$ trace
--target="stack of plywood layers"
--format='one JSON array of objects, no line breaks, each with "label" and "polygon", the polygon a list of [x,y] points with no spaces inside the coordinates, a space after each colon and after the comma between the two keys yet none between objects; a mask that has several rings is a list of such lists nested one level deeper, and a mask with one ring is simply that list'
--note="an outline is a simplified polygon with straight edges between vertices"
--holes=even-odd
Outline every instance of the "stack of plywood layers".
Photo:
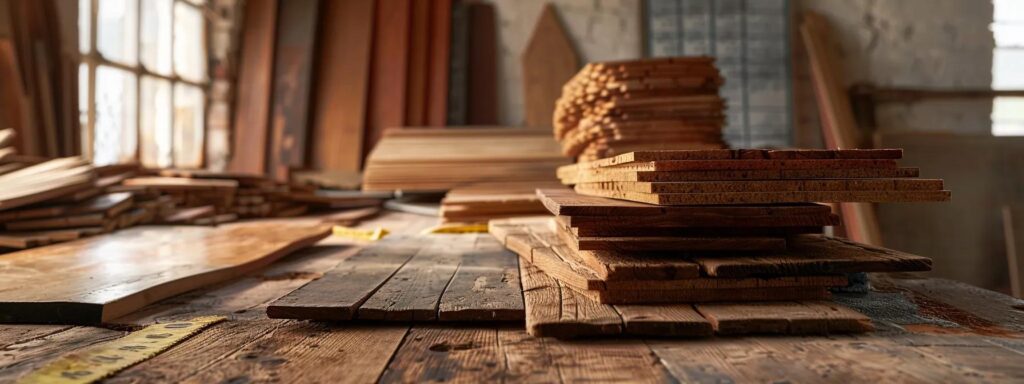
[{"label": "stack of plywood layers", "polygon": [[563,153],[585,162],[637,150],[668,149],[712,149],[728,147],[722,139],[724,101],[717,94],[723,80],[710,57],[652,59],[588,64],[564,86],[562,95],[557,102],[553,119],[555,137],[560,141]]},{"label": "stack of plywood layers", "polygon": [[443,191],[478,183],[515,184],[525,182],[555,182],[554,172],[557,167],[568,164],[569,160],[561,155],[557,145],[546,131],[511,128],[470,128],[466,129],[390,129],[369,155],[364,173],[363,191]]}]

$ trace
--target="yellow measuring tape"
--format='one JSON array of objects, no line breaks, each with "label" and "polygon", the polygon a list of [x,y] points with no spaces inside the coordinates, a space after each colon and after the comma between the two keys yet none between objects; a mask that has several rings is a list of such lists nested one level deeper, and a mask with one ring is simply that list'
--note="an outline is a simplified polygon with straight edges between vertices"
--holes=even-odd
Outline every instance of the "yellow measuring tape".
[{"label": "yellow measuring tape", "polygon": [[474,233],[488,233],[488,225],[484,223],[482,224],[443,224],[426,230],[421,234],[451,234]]},{"label": "yellow measuring tape", "polygon": [[383,228],[379,227],[373,230],[364,230],[350,227],[340,226],[334,226],[332,231],[334,236],[353,240],[366,241],[377,241],[389,234],[389,231]]},{"label": "yellow measuring tape", "polygon": [[200,317],[185,321],[151,325],[121,338],[63,356],[57,360],[22,378],[18,383],[58,383],[79,384],[96,382],[126,368],[146,360],[166,350],[209,326],[225,320],[222,316]]}]

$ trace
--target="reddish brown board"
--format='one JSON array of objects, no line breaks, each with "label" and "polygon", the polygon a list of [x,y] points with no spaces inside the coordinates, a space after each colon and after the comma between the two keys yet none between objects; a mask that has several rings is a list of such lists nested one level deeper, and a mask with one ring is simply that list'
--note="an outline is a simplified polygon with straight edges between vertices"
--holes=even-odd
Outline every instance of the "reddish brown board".
[{"label": "reddish brown board", "polygon": [[230,165],[231,171],[263,174],[265,170],[265,151],[271,94],[278,0],[248,0],[245,7],[244,24],[242,35],[241,60],[239,61],[237,98],[233,140],[232,159]]},{"label": "reddish brown board", "polygon": [[378,0],[375,13],[373,50],[370,75],[369,108],[363,150],[364,156],[369,153],[383,135],[385,129],[404,126],[407,100],[407,74],[409,52],[412,5],[411,0]]},{"label": "reddish brown board", "polygon": [[288,179],[289,169],[297,167],[304,167],[306,158],[306,144],[308,129],[309,101],[311,94],[313,62],[320,0],[292,0],[280,3],[274,62],[274,71],[270,145],[267,149],[267,172],[275,180],[284,181]]},{"label": "reddish brown board", "polygon": [[329,1],[324,4],[321,17],[320,43],[318,57],[313,130],[313,167],[323,170],[335,170],[356,171],[361,170],[363,157],[363,133],[366,120],[368,77],[370,68],[374,14],[374,0],[347,0],[343,1]]},{"label": "reddish brown board", "polygon": [[469,33],[467,118],[466,123],[470,125],[490,125],[497,124],[497,50],[496,19],[493,5],[477,2],[467,4],[469,16]]},{"label": "reddish brown board", "polygon": [[447,125],[447,105],[448,93],[452,14],[452,0],[432,0],[430,37],[429,68],[427,75],[426,125],[439,127]]},{"label": "reddish brown board", "polygon": [[407,87],[407,96],[405,124],[409,126],[422,126],[425,122],[425,105],[427,94],[427,80],[430,49],[431,9],[431,2],[428,0],[412,1],[412,12],[410,20],[410,32]]}]

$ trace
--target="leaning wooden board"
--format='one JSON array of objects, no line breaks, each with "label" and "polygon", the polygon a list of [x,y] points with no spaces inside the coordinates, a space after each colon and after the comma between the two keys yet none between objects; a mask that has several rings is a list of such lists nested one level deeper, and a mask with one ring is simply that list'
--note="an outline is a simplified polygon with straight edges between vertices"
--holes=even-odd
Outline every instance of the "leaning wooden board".
[{"label": "leaning wooden board", "polygon": [[327,236],[330,226],[253,222],[210,227],[137,227],[102,236],[8,254],[0,258],[0,323],[17,323],[97,324],[124,315],[151,303],[203,286],[234,278],[269,264],[293,251],[310,245]]},{"label": "leaning wooden board", "polygon": [[523,319],[522,299],[517,266],[517,257],[488,235],[433,235],[388,238],[367,247],[340,264],[322,278],[308,284],[271,304],[267,310],[268,317],[328,321],[369,320],[414,322],[425,321],[518,321]]}]

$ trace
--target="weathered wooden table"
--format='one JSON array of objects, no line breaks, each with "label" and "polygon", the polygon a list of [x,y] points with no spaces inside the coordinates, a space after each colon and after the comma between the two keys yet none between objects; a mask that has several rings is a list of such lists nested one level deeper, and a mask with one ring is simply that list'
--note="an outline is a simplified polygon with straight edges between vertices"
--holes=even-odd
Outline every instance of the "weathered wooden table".
[{"label": "weathered wooden table", "polygon": [[[576,341],[532,338],[518,325],[429,324],[425,325],[366,324],[328,324],[266,318],[265,305],[310,281],[356,251],[355,246],[330,244],[325,243],[287,258],[259,274],[162,301],[104,327],[33,325],[0,325],[0,382],[8,382],[66,353],[119,337],[143,325],[204,315],[224,315],[231,318],[153,358],[111,377],[108,382],[231,382],[420,382],[431,381],[490,382],[875,382],[1024,382],[1024,301],[949,280],[874,276],[876,291],[865,297],[836,297],[872,316],[879,331],[860,336],[715,338],[699,340],[671,339],[615,339]],[[361,226],[369,228],[381,226],[398,233],[414,233],[435,223],[437,219],[390,212]]]}]

